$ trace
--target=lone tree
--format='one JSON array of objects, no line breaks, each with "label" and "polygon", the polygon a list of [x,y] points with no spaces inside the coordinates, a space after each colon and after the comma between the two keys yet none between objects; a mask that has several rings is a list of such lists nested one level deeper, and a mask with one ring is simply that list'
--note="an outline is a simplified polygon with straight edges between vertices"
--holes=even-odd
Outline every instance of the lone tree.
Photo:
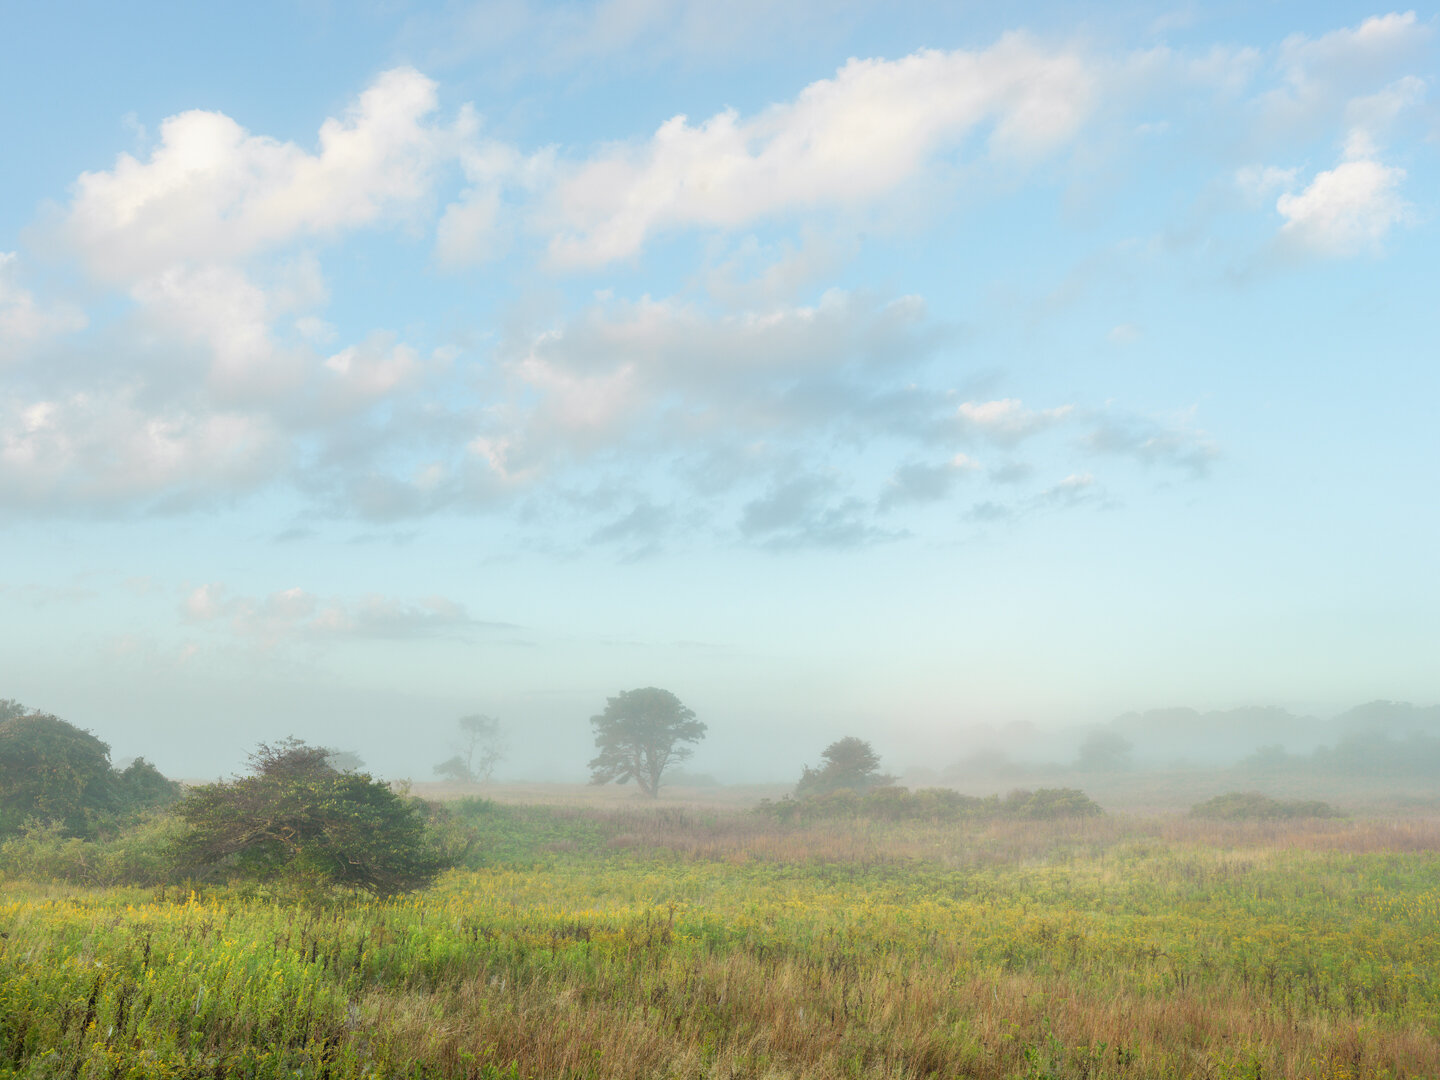
[{"label": "lone tree", "polygon": [[457,752],[450,758],[434,767],[435,773],[444,779],[457,783],[472,784],[489,782],[497,764],[503,759],[506,749],[503,727],[497,718],[481,714],[472,714],[460,718],[457,722],[460,733],[459,743],[453,747]]},{"label": "lone tree", "polygon": [[796,795],[802,797],[825,794],[840,790],[864,791],[893,783],[893,777],[883,774],[879,771],[880,759],[868,742],[853,736],[843,738],[829,745],[822,753],[823,765],[816,770],[806,766],[796,787]]},{"label": "lone tree", "polygon": [[625,783],[634,779],[645,794],[653,798],[658,796],[662,775],[669,766],[688,759],[694,751],[678,744],[699,742],[708,728],[668,690],[648,687],[621,692],[608,700],[604,712],[590,719],[595,731],[595,744],[600,752],[590,763],[592,784]]},{"label": "lone tree", "polygon": [[331,751],[290,738],[273,746],[261,744],[249,760],[252,776],[193,788],[175,810],[189,828],[176,843],[175,853],[181,866],[190,872],[235,873],[264,880],[357,887],[385,896],[426,886],[449,863],[428,829],[425,803],[401,795],[365,773],[336,771],[328,761]]}]

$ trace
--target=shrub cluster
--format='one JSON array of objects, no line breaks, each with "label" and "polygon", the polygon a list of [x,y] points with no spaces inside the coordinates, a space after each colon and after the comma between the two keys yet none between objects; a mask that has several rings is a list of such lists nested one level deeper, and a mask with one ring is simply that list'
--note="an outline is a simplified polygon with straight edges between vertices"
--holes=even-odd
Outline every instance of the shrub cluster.
[{"label": "shrub cluster", "polygon": [[1343,816],[1330,804],[1317,800],[1277,800],[1256,792],[1231,792],[1216,796],[1192,807],[1191,814],[1196,817],[1214,820],[1239,821],[1259,821],[1304,818],[1333,818]]},{"label": "shrub cluster", "polygon": [[174,803],[180,796],[182,788],[140,757],[123,770],[112,768],[108,743],[50,714],[27,712],[15,702],[0,700],[0,812],[0,835],[19,833],[29,822],[58,823],[67,837],[92,837],[118,826],[134,822],[142,812]]},{"label": "shrub cluster", "polygon": [[883,786],[862,793],[841,790],[802,799],[763,800],[755,812],[787,824],[841,818],[860,818],[891,821],[929,820],[934,821],[987,820],[996,818],[1039,819],[1100,815],[1104,810],[1082,791],[1070,788],[1018,789],[1005,796],[971,796],[946,788],[909,789],[901,786]]}]

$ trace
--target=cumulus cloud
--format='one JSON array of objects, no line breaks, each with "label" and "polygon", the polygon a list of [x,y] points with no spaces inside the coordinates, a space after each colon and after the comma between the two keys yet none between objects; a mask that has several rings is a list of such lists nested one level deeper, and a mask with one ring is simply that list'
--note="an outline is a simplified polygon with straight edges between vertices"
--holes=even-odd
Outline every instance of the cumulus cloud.
[{"label": "cumulus cloud", "polygon": [[227,262],[289,243],[297,238],[373,224],[390,214],[405,211],[429,195],[435,164],[452,151],[457,132],[426,121],[437,108],[436,84],[413,69],[398,68],[382,74],[341,117],[328,119],[321,125],[317,151],[250,132],[224,113],[194,110],[170,117],[161,124],[159,142],[144,161],[122,153],[111,170],[81,174],[60,231],[96,275],[122,284],[151,276],[177,264]]},{"label": "cumulus cloud", "polygon": [[138,401],[134,389],[121,388],[39,400],[0,398],[0,499],[12,506],[68,511],[122,508],[163,495],[175,507],[256,489],[271,478],[287,456],[287,442],[271,423],[259,416],[236,412],[191,412],[179,407],[152,409]]},{"label": "cumulus cloud", "polygon": [[[308,245],[353,229],[404,220],[429,206],[440,165],[469,146],[475,123],[466,111],[449,127],[436,122],[436,85],[413,69],[399,68],[380,75],[341,116],[324,120],[314,149],[252,133],[222,113],[190,111],[164,121],[155,147],[139,157],[122,153],[110,170],[82,173],[48,238],[128,302],[87,355],[65,365],[24,364],[0,397],[0,499],[36,511],[183,506],[245,492],[288,478],[311,490],[332,482],[343,461],[362,470],[396,446],[426,443],[425,429],[443,429],[433,416],[421,420],[413,403],[429,376],[445,373],[453,353],[443,348],[422,352],[383,330],[345,344],[321,315],[330,294],[317,255]],[[65,309],[47,309],[12,283],[14,259],[4,257],[0,270],[0,358],[20,339],[82,323]]]},{"label": "cumulus cloud", "polygon": [[1262,96],[1258,103],[1264,129],[1269,132],[1317,133],[1358,94],[1408,74],[1406,66],[1424,61],[1434,29],[1412,11],[1369,17],[1356,26],[1337,29],[1318,37],[1295,33],[1282,43],[1275,64],[1282,83]]},{"label": "cumulus cloud", "polygon": [[1284,219],[1280,237],[1296,249],[1323,255],[1344,256],[1376,249],[1391,228],[1411,218],[1411,207],[1398,193],[1406,170],[1365,159],[1347,161],[1317,175],[1300,193],[1280,195],[1275,207]]},{"label": "cumulus cloud", "polygon": [[616,146],[575,168],[558,186],[552,210],[557,230],[550,253],[560,264],[595,265],[635,254],[656,229],[691,225],[733,228],[778,212],[862,205],[898,188],[938,154],[986,127],[991,153],[1031,155],[1050,151],[1074,136],[1090,109],[1095,80],[1084,59],[1073,51],[1044,49],[1023,34],[1009,34],[984,51],[921,51],[895,61],[851,59],[833,78],[812,83],[794,100],[745,119],[731,109],[692,125],[685,115],[667,120],[645,144]]},{"label": "cumulus cloud", "polygon": [[701,444],[709,437],[747,434],[789,437],[849,419],[869,425],[863,414],[875,395],[875,382],[884,385],[935,348],[938,339],[921,302],[912,296],[886,301],[862,294],[832,289],[812,305],[783,305],[765,310],[717,315],[681,301],[643,299],[635,303],[606,302],[570,322],[514,340],[501,350],[504,367],[532,404],[523,414],[501,413],[494,420],[510,427],[484,433],[470,445],[499,477],[522,475],[545,464],[622,446],[649,447],[662,441],[674,451]]},{"label": "cumulus cloud", "polygon": [[[512,229],[505,213],[507,190],[533,197],[553,181],[554,151],[548,148],[527,156],[512,147],[494,140],[487,140],[463,148],[458,158],[467,183],[458,198],[447,205],[436,226],[435,256],[443,266],[453,269],[486,261],[502,254],[512,238]],[[519,218],[521,211],[516,207],[510,218]]]},{"label": "cumulus cloud", "polygon": [[89,323],[84,312],[72,305],[46,305],[37,300],[33,292],[21,285],[19,275],[19,258],[16,252],[0,252],[0,368],[18,360],[28,348],[43,340],[83,330]]},{"label": "cumulus cloud", "polygon": [[[1017,398],[963,399],[953,386],[955,330],[932,320],[921,299],[815,287],[846,259],[845,243],[808,232],[804,244],[752,245],[781,257],[750,281],[746,240],[725,242],[733,256],[682,298],[599,299],[587,309],[543,325],[505,327],[486,362],[452,372],[453,351],[421,348],[382,330],[343,335],[325,318],[329,288],[316,251],[339,233],[432,212],[441,166],[459,164],[464,189],[436,218],[435,258],[455,266],[497,252],[536,202],[558,260],[594,264],[634,253],[665,227],[741,227],[771,215],[866,205],[887,197],[948,154],[1012,157],[1047,153],[1074,140],[1100,91],[1087,58],[1011,34],[985,50],[923,51],[897,60],[855,60],[788,101],[746,117],[729,111],[696,124],[677,116],[645,142],[610,147],[570,167],[481,138],[469,112],[448,126],[437,119],[436,85],[408,67],[382,74],[341,117],[326,120],[312,149],[250,132],[221,112],[185,112],[163,122],[154,148],[81,176],[56,228],[91,273],[132,302],[113,340],[129,339],[103,373],[76,365],[64,384],[37,368],[0,403],[0,500],[36,507],[182,506],[287,482],[320,509],[385,521],[538,492],[536,500],[614,476],[635,475],[629,512],[597,508],[578,535],[633,551],[661,536],[686,509],[676,490],[724,509],[743,540],[775,547],[864,543],[887,536],[869,517],[945,498],[975,464],[958,449],[1011,448],[1051,430],[1084,422],[1076,405],[1029,408]],[[231,621],[354,636],[388,627],[442,625],[442,608],[276,595],[262,600],[211,599]],[[37,326],[35,298],[7,284],[0,259],[0,326]],[[869,480],[849,482],[834,461],[864,458]],[[1188,468],[1157,445],[1130,454]]]}]

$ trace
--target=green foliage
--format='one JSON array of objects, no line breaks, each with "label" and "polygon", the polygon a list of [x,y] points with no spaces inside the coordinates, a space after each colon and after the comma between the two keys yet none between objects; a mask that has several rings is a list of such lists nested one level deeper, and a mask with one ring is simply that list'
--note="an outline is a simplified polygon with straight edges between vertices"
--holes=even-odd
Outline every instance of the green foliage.
[{"label": "green foliage", "polygon": [[1276,800],[1257,792],[1231,792],[1216,796],[1193,807],[1190,813],[1197,817],[1215,820],[1238,821],[1257,821],[1302,818],[1333,818],[1342,816],[1339,811],[1326,802],[1315,800]]},{"label": "green foliage", "polygon": [[178,801],[183,793],[182,785],[165,777],[155,766],[142,757],[138,757],[115,776],[116,797],[120,805],[128,810],[143,810],[167,807]]},{"label": "green foliage", "polygon": [[198,876],[239,876],[304,885],[356,887],[384,896],[418,888],[430,882],[452,859],[426,824],[430,812],[421,800],[405,797],[364,773],[339,773],[328,764],[328,751],[291,738],[274,747],[263,744],[251,759],[254,776],[193,788],[175,810],[188,827],[175,846],[177,865]]},{"label": "green foliage", "polygon": [[843,738],[829,745],[822,753],[823,764],[817,770],[806,766],[795,790],[796,796],[802,798],[821,796],[840,791],[865,792],[873,788],[893,783],[893,778],[879,772],[880,759],[868,742],[852,736]]},{"label": "green foliage", "polygon": [[101,819],[119,808],[115,780],[109,761],[109,746],[96,737],[50,714],[17,715],[0,722],[0,833],[14,833],[29,819],[60,822],[68,836],[92,835]]},{"label": "green foliage", "polygon": [[16,834],[30,822],[45,824],[56,823],[65,837],[92,838],[134,819],[145,811],[171,804],[180,796],[180,785],[164,777],[153,765],[139,757],[121,772],[112,769],[109,758],[110,746],[94,735],[52,715],[28,712],[14,700],[0,700],[0,807],[0,836]]},{"label": "green foliage", "polygon": [[802,823],[840,818],[857,818],[898,822],[905,821],[954,822],[1011,818],[1037,820],[1103,815],[1103,809],[1080,790],[1067,788],[1011,791],[1007,796],[974,797],[944,788],[911,790],[898,786],[882,786],[863,793],[844,788],[802,799],[762,800],[755,812],[785,823]]},{"label": "green foliage", "polygon": [[171,852],[182,825],[173,815],[151,812],[111,837],[93,840],[70,836],[59,822],[41,823],[32,821],[0,846],[0,871],[13,878],[105,887],[124,885],[154,886],[175,881],[180,877]]},{"label": "green foliage", "polygon": [[591,718],[598,755],[590,762],[591,784],[626,783],[633,779],[647,796],[657,797],[665,769],[690,757],[693,749],[679,744],[698,742],[704,735],[707,727],[668,690],[649,687],[622,692],[608,699],[604,712]]}]

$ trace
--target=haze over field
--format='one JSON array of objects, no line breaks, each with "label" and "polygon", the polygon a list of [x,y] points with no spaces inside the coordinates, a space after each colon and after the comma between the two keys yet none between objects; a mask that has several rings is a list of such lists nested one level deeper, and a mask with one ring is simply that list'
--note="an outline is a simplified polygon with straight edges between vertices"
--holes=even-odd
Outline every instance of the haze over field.
[{"label": "haze over field", "polygon": [[[1266,744],[1304,755],[1352,734],[1440,733],[1440,522],[1435,297],[1440,286],[1438,12],[1330,4],[1128,6],[633,2],[264,4],[230,12],[143,5],[0,6],[0,534],[0,696],[55,713],[179,777],[230,773],[258,740],[294,735],[358,752],[382,775],[429,777],[465,713],[500,717],[510,738],[500,777],[580,780],[593,750],[587,719],[621,688],[670,689],[710,727],[688,768],[727,779],[790,780],[835,737],[865,736],[897,773],[997,751],[1021,761],[1068,761],[1098,724],[1126,735],[1140,763],[1231,763]],[[1345,711],[1379,698],[1420,708],[1359,716]]]}]

